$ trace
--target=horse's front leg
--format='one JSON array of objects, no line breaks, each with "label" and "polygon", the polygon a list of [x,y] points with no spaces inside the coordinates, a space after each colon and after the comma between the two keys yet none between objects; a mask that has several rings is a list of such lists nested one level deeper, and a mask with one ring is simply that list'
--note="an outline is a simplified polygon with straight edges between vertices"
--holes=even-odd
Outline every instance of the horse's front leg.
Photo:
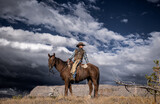
[{"label": "horse's front leg", "polygon": [[69,88],[71,95],[73,95],[72,92],[72,87],[70,82],[69,84]]},{"label": "horse's front leg", "polygon": [[65,80],[65,96],[68,96],[68,92],[69,82],[68,80]]}]

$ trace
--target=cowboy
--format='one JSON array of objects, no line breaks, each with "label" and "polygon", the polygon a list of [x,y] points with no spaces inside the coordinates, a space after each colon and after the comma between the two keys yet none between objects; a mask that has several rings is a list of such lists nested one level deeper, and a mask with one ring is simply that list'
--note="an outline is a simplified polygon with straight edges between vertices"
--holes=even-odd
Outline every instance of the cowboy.
[{"label": "cowboy", "polygon": [[88,61],[89,63],[87,56],[87,55],[84,49],[82,48],[86,45],[81,42],[80,42],[76,45],[77,49],[75,49],[73,53],[67,61],[72,60],[74,57],[74,62],[72,68],[70,72],[71,74],[71,80],[75,81],[73,80],[75,80],[76,70],[77,66],[81,63],[82,63],[83,57],[85,60],[87,65]]}]

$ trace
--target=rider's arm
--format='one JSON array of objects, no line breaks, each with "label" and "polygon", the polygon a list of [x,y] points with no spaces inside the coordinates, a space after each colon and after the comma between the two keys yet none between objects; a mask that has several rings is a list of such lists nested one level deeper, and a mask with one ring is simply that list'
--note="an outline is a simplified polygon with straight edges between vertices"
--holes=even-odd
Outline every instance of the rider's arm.
[{"label": "rider's arm", "polygon": [[84,58],[86,62],[86,63],[90,63],[89,62],[86,52],[84,52]]}]

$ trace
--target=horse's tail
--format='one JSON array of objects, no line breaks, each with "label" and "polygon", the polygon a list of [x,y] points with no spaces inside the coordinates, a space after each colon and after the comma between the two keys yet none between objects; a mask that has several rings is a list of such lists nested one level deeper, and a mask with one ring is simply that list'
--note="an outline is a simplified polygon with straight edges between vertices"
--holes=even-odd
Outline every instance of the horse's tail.
[{"label": "horse's tail", "polygon": [[97,85],[99,89],[99,85],[100,75],[99,67],[98,69],[98,73],[97,84]]}]

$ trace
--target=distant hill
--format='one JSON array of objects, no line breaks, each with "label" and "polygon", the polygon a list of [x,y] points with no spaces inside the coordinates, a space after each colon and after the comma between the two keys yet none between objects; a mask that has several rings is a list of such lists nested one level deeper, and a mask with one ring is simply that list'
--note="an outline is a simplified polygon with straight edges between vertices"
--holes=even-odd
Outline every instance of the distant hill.
[{"label": "distant hill", "polygon": [[16,90],[18,89],[8,88],[3,88],[5,89],[0,89],[0,98],[13,98],[11,97],[20,95],[24,96],[28,94],[28,92],[24,91]]}]

